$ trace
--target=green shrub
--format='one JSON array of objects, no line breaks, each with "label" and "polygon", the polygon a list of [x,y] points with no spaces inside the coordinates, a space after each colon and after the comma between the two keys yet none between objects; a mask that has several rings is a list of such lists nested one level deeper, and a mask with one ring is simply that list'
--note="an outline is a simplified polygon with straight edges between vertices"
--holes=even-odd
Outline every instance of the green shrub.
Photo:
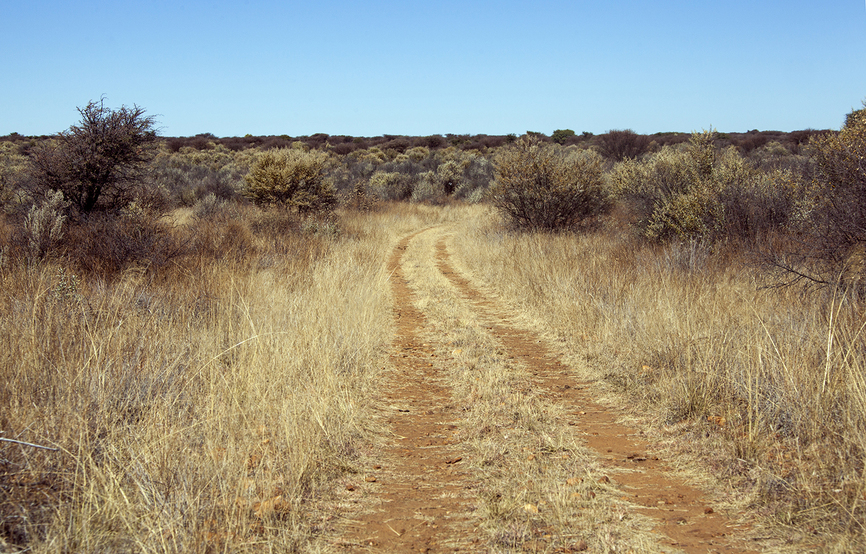
[{"label": "green shrub", "polygon": [[579,151],[569,155],[560,147],[541,141],[538,137],[524,136],[510,146],[501,151],[495,163],[495,181],[491,189],[491,201],[515,227],[531,230],[557,230],[575,228],[602,212],[607,205],[607,196],[603,186],[601,156],[591,151]]},{"label": "green shrub", "polygon": [[325,171],[329,156],[323,152],[283,148],[264,152],[256,159],[245,179],[246,186],[242,194],[258,205],[285,207],[302,213],[330,211],[337,202],[332,186],[325,179]]}]

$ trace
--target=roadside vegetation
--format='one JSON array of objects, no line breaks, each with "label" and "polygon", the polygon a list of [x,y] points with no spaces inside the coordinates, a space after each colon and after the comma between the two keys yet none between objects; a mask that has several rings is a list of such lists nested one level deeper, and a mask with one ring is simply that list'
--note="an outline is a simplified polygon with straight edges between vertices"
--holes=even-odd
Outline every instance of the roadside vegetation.
[{"label": "roadside vegetation", "polygon": [[[648,136],[621,129],[600,135],[558,129],[551,135],[386,137],[157,137],[153,120],[137,107],[112,110],[100,101],[80,109],[82,121],[53,137],[0,136],[0,518],[0,551],[215,551],[328,549],[339,480],[356,471],[378,432],[370,394],[387,357],[392,325],[385,261],[400,236],[446,221],[458,231],[451,245],[461,270],[523,314],[525,322],[552,337],[567,359],[611,395],[634,407],[633,416],[671,450],[710,474],[773,534],[836,552],[866,550],[866,248],[866,110],[852,111],[839,131],[662,133]],[[506,388],[524,386],[491,372],[489,391],[457,375],[457,389],[479,401],[470,417],[496,410]],[[487,529],[502,545],[523,532],[514,518],[498,514],[513,530]],[[498,468],[501,483],[514,482],[511,469]],[[486,339],[466,339],[466,357]],[[441,302],[431,314],[447,323]]]}]

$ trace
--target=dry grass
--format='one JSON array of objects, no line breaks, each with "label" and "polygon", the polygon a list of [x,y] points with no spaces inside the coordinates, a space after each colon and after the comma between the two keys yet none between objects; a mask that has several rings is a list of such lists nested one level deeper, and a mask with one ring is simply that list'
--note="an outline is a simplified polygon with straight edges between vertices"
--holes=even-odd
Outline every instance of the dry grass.
[{"label": "dry grass", "polygon": [[[57,450],[0,441],[0,548],[38,552],[75,551],[211,552],[265,550],[327,550],[335,512],[335,481],[362,465],[364,450],[376,440],[371,397],[393,331],[384,262],[401,236],[439,223],[454,225],[453,262],[513,306],[516,317],[554,337],[573,362],[610,392],[629,397],[673,450],[690,454],[742,497],[741,503],[800,549],[811,540],[828,552],[864,549],[866,391],[863,306],[849,298],[802,294],[792,289],[760,290],[760,275],[739,265],[737,256],[681,246],[649,248],[613,232],[583,235],[508,235],[485,207],[391,205],[370,213],[342,213],[336,221],[302,225],[241,211],[224,220],[190,218],[169,232],[195,247],[158,268],[134,265],[108,278],[77,271],[68,258],[52,257],[28,265],[4,247],[0,261],[0,428],[0,436]],[[593,549],[654,551],[644,523],[601,484],[595,459],[574,442],[557,405],[538,394],[525,370],[507,356],[479,318],[433,265],[434,232],[419,235],[404,256],[406,272],[440,341],[440,358],[454,357],[449,377],[467,417],[462,432],[479,479],[480,517],[493,551],[563,547],[582,539]]]},{"label": "dry grass", "polygon": [[77,275],[63,258],[29,265],[7,256],[0,271],[0,406],[0,437],[52,448],[48,450],[6,441],[0,443],[0,549],[26,547],[34,552],[69,551],[215,552],[220,551],[319,549],[333,513],[326,510],[334,478],[354,470],[360,449],[371,440],[370,393],[392,332],[384,261],[399,236],[439,218],[436,212],[422,208],[394,207],[371,214],[345,214],[326,234],[274,233],[255,228],[259,212],[246,212],[224,221],[192,221],[171,231],[199,246],[160,270],[132,267],[106,280],[94,274]]},{"label": "dry grass", "polygon": [[629,398],[677,452],[693,454],[722,481],[721,491],[730,485],[747,507],[795,548],[814,541],[828,551],[862,551],[866,546],[866,483],[863,464],[866,453],[866,317],[863,304],[852,298],[788,289],[766,290],[759,271],[747,268],[736,252],[708,252],[696,246],[672,245],[663,248],[643,245],[626,234],[609,231],[592,235],[506,234],[490,213],[478,207],[454,243],[466,270],[509,302],[533,324],[555,336],[573,361],[610,391]]}]

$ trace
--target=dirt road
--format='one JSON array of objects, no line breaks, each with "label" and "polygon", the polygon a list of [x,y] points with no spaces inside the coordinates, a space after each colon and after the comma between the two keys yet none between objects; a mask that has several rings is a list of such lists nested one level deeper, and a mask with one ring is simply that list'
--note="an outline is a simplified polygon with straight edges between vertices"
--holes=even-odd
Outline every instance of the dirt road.
[{"label": "dirt road", "polygon": [[[719,512],[701,491],[681,481],[669,468],[673,461],[660,459],[635,430],[619,423],[619,413],[593,400],[593,384],[582,381],[578,370],[564,365],[538,335],[513,323],[512,313],[455,268],[447,243],[457,239],[444,227],[435,227],[402,239],[389,260],[397,332],[390,351],[391,365],[378,402],[391,433],[386,445],[365,476],[364,491],[372,496],[371,509],[354,517],[337,546],[350,552],[467,552],[508,551],[567,552],[635,551],[656,552],[751,552],[741,530]],[[484,387],[493,374],[508,381],[487,409],[483,398],[494,398]]]}]

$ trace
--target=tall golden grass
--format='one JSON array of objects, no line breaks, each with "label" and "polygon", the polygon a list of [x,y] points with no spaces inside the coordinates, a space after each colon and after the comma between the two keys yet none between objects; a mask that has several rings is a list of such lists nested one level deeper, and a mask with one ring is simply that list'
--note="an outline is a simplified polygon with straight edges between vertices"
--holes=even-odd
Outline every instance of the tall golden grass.
[{"label": "tall golden grass", "polygon": [[[60,257],[28,262],[5,258],[0,276],[0,439],[0,535],[8,546],[40,551],[93,552],[97,551],[206,552],[258,548],[284,550],[315,547],[333,514],[327,506],[334,478],[353,470],[361,448],[371,440],[370,396],[392,331],[385,259],[399,236],[437,216],[433,211],[403,207],[370,214],[343,214],[329,232],[256,233],[256,221],[266,217],[253,209],[242,210],[230,221],[189,220],[171,231],[199,248],[158,269],[135,266],[112,278],[76,273],[70,260]],[[242,241],[238,256],[228,255]]]},{"label": "tall golden grass", "polygon": [[866,446],[866,315],[862,301],[830,290],[805,292],[796,288],[769,288],[763,271],[747,264],[742,252],[731,248],[711,252],[697,245],[677,244],[654,246],[614,228],[587,235],[506,233],[491,212],[477,206],[453,244],[463,268],[526,315],[528,321],[554,335],[572,362],[609,390],[627,397],[680,452],[690,452],[741,497],[741,506],[763,516],[763,521],[793,538],[810,537],[832,551],[862,551],[866,546],[866,480],[863,475]]}]

